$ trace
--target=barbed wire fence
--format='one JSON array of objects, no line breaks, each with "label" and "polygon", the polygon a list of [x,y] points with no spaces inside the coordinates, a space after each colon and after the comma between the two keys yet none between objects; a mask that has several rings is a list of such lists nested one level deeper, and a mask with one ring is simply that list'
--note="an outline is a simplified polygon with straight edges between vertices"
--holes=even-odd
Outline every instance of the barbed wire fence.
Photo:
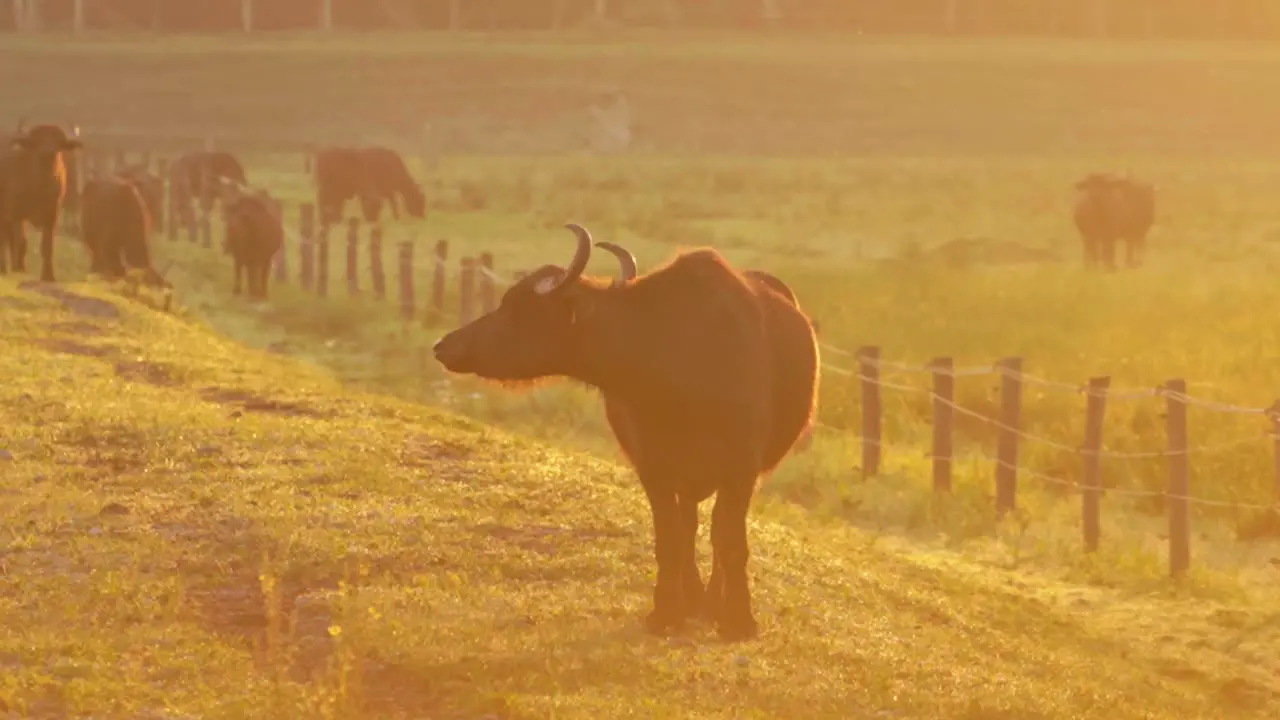
[{"label": "barbed wire fence", "polygon": [[[1280,528],[1280,400],[1268,406],[1240,406],[1189,395],[1185,379],[1173,378],[1156,387],[1112,388],[1110,376],[1095,377],[1080,385],[1025,373],[1022,358],[1010,357],[988,365],[956,366],[952,357],[940,357],[920,365],[882,359],[880,347],[870,346],[849,350],[821,341],[822,371],[859,383],[860,429],[856,432],[816,422],[818,428],[850,438],[861,444],[861,474],[864,479],[880,474],[884,451],[890,448],[883,433],[883,395],[886,391],[930,400],[932,437],[929,453],[934,493],[952,492],[955,422],[958,415],[992,428],[997,434],[995,454],[967,449],[994,469],[995,511],[1000,516],[1015,510],[1021,477],[1080,494],[1084,552],[1097,552],[1101,541],[1101,500],[1104,494],[1137,499],[1163,499],[1167,513],[1169,572],[1179,578],[1191,568],[1191,507],[1227,508],[1271,515]],[[437,240],[425,264],[430,292],[422,308],[418,308],[415,255],[418,239],[411,233],[397,245],[398,311],[406,327],[415,320],[432,329],[453,323],[464,324],[497,307],[501,289],[517,282],[526,273],[515,269],[509,278],[496,269],[493,253],[479,252],[452,260],[449,240]],[[1272,444],[1275,485],[1271,502],[1240,502],[1198,497],[1191,492],[1191,458],[1235,450],[1268,439]],[[329,298],[331,227],[319,222],[314,203],[299,203],[297,232],[290,230],[280,210],[287,242],[274,259],[274,279],[290,282],[291,254],[299,265],[294,277],[301,290]],[[1163,399],[1166,447],[1154,450],[1118,451],[1104,448],[1104,424],[1108,402],[1138,402]],[[1026,431],[1021,420],[1025,387],[1084,397],[1086,401],[1084,437],[1079,445]],[[1255,417],[1262,421],[1258,432],[1210,446],[1190,445],[1187,421],[1189,407],[1224,415]],[[1166,466],[1166,487],[1154,490],[1102,486],[1103,460],[1149,460],[1164,459]],[[166,181],[168,223],[159,224],[175,242],[182,234],[199,247],[212,248],[210,215],[213,199],[200,198],[198,219],[191,208],[177,207]],[[1079,478],[1045,473],[1018,463],[1023,443],[1040,445],[1077,456],[1082,463]],[[1000,413],[995,418],[956,402],[957,380],[980,377],[999,379]],[[370,227],[364,253],[375,299],[388,300],[382,260],[384,229],[380,223]],[[360,220],[346,220],[346,283],[349,297],[360,297]],[[929,387],[888,380],[884,375],[929,376]]]}]

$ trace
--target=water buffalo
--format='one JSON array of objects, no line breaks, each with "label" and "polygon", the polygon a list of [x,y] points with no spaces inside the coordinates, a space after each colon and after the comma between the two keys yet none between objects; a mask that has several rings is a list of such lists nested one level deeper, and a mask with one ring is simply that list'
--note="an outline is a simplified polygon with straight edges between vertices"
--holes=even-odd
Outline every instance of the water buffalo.
[{"label": "water buffalo", "polygon": [[171,202],[174,218],[184,216],[189,218],[195,199],[208,202],[207,210],[212,208],[212,203],[225,195],[224,189],[246,187],[248,181],[242,164],[232,153],[225,151],[196,151],[182,155],[170,165],[169,174]]},{"label": "water buffalo", "polygon": [[234,272],[233,294],[240,295],[242,275],[247,275],[249,297],[257,299],[266,299],[268,295],[268,284],[273,257],[283,247],[283,228],[279,219],[275,214],[272,201],[262,192],[254,194],[241,194],[229,200],[226,212],[226,229],[224,252],[232,256]]},{"label": "water buffalo", "polygon": [[1103,173],[1093,173],[1075,183],[1078,194],[1074,208],[1073,219],[1083,243],[1085,267],[1094,267],[1100,263],[1111,269],[1115,269],[1115,246],[1118,241],[1126,244],[1126,262],[1129,267],[1136,267],[1141,264],[1145,250],[1146,237],[1154,221],[1154,186],[1127,176],[1119,177]]},{"label": "water buffalo", "polygon": [[81,236],[90,257],[90,271],[112,279],[124,277],[127,268],[141,270],[147,284],[165,288],[172,286],[152,267],[149,246],[151,217],[142,193],[128,178],[115,176],[88,180],[83,187],[80,212]]},{"label": "water buffalo", "polygon": [[[758,477],[774,469],[811,423],[816,406],[819,355],[815,335],[807,317],[781,294],[733,269],[714,249],[684,251],[662,269],[637,277],[628,277],[612,283],[582,276],[593,245],[588,230],[570,223],[579,245],[568,269],[544,265],[509,288],[497,309],[444,336],[434,345],[434,354],[445,369],[511,384],[559,375],[596,387],[603,393],[611,426],[647,494],[653,517],[658,577],[646,626],[653,634],[676,630],[698,613],[714,619],[721,637],[738,641],[758,634],[748,588],[746,519]],[[698,503],[715,495],[712,521],[713,568],[705,590],[698,572],[695,549]]]},{"label": "water buffalo", "polygon": [[41,232],[41,281],[54,282],[53,259],[53,243],[67,186],[67,175],[64,155],[81,147],[77,128],[73,128],[71,138],[60,126],[43,124],[24,130],[21,124],[10,140],[10,146],[0,156],[0,274],[7,271],[6,263],[10,260],[15,271],[25,272],[26,242],[24,223],[30,223]]},{"label": "water buffalo", "polygon": [[162,178],[148,169],[145,165],[135,164],[121,169],[116,172],[116,176],[125,179],[135,186],[144,201],[149,217],[153,220],[162,217],[164,196],[164,182]]},{"label": "water buffalo", "polygon": [[341,222],[345,202],[353,198],[359,199],[364,219],[369,222],[378,222],[383,202],[388,204],[395,219],[401,219],[396,197],[400,197],[408,214],[420,220],[425,214],[425,197],[421,188],[413,179],[399,153],[385,147],[365,147],[361,148],[331,147],[317,151],[314,168],[317,191],[317,204],[322,222],[329,224]]}]

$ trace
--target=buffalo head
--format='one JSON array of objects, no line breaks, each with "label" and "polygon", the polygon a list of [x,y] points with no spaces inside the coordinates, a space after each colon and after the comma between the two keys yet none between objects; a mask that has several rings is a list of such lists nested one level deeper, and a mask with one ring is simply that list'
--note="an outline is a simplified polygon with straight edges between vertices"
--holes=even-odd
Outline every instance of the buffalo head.
[{"label": "buffalo head", "polygon": [[[472,374],[492,380],[518,382],[559,375],[591,381],[599,374],[593,366],[597,344],[609,344],[609,338],[626,331],[614,319],[614,314],[606,311],[609,288],[600,282],[581,277],[591,255],[592,241],[589,231],[577,224],[568,224],[577,239],[577,249],[567,269],[548,264],[531,273],[508,289],[495,310],[447,334],[434,345],[433,351],[438,361],[450,372]],[[634,277],[635,263],[628,252],[611,243],[598,243],[598,247],[615,254],[623,265],[623,282]]]},{"label": "buffalo head", "polygon": [[11,140],[14,149],[30,152],[38,156],[47,156],[51,158],[58,153],[82,148],[82,144],[79,138],[79,126],[73,127],[71,137],[60,127],[56,125],[38,125],[28,130],[24,130],[21,122],[17,131]]}]

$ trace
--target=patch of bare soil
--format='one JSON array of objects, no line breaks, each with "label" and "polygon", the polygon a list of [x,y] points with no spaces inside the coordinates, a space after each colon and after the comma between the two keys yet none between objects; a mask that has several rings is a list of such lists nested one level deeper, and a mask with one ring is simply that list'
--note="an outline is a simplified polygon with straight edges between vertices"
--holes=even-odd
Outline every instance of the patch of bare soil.
[{"label": "patch of bare soil", "polygon": [[71,321],[54,323],[49,326],[51,330],[71,335],[84,336],[100,336],[106,333],[100,326],[92,323],[81,321]]},{"label": "patch of bare soil", "polygon": [[[336,646],[329,629],[338,622],[331,598],[344,574],[338,567],[298,561],[265,585],[261,576],[263,556],[278,558],[287,556],[283,548],[259,532],[245,519],[232,516],[196,522],[172,521],[153,523],[153,528],[163,536],[192,546],[191,560],[180,566],[187,592],[204,624],[217,634],[237,638],[251,649],[260,670],[272,674],[283,664],[294,682],[320,681],[329,670]],[[378,659],[371,649],[352,659],[361,692],[362,710],[370,716],[391,717],[439,717],[440,699],[427,672]],[[371,578],[385,574],[390,570],[375,563],[370,569]]]},{"label": "patch of bare soil", "polygon": [[107,319],[116,319],[120,317],[119,309],[113,304],[101,299],[82,295],[68,291],[55,284],[32,281],[26,281],[18,285],[20,289],[46,296],[60,301],[66,310],[80,316]]},{"label": "patch of bare soil", "polygon": [[38,307],[37,304],[23,298],[11,297],[0,297],[0,308],[11,308],[21,310],[29,310]]},{"label": "patch of bare soil", "polygon": [[111,354],[112,349],[87,345],[72,340],[62,339],[47,339],[38,342],[37,344],[51,351],[66,354],[90,357],[105,357]]},{"label": "patch of bare soil", "polygon": [[241,410],[249,412],[271,413],[289,416],[324,417],[325,414],[315,409],[295,402],[266,398],[248,391],[230,388],[206,387],[201,390],[201,397],[207,401],[227,405],[238,406]]}]

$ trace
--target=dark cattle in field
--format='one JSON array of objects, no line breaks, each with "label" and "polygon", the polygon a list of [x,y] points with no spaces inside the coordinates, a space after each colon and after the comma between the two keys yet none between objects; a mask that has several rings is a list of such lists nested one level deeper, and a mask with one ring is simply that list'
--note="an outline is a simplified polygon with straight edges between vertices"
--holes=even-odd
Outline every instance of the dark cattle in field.
[{"label": "dark cattle in field", "polygon": [[25,271],[26,241],[24,223],[30,223],[41,233],[41,280],[47,282],[55,281],[53,266],[53,244],[67,186],[67,176],[64,156],[81,147],[77,129],[73,129],[71,138],[61,127],[54,125],[38,125],[26,130],[19,126],[0,158],[0,273],[6,272],[9,261],[16,271]]},{"label": "dark cattle in field", "polygon": [[[810,322],[798,308],[779,293],[747,278],[710,248],[682,253],[665,267],[639,277],[612,283],[582,276],[593,246],[588,232],[573,224],[579,247],[568,269],[544,265],[508,289],[497,309],[446,335],[433,347],[437,359],[451,372],[472,374],[508,384],[555,376],[568,377],[600,389],[616,436],[646,491],[653,516],[658,577],[647,628],[655,634],[677,629],[699,612],[715,619],[720,635],[727,639],[746,639],[757,634],[748,585],[746,519],[758,476],[774,469],[810,424],[815,409],[818,383],[818,348]],[[704,591],[695,556],[698,503],[715,494],[712,522],[713,569]]]},{"label": "dark cattle in field", "polygon": [[1078,181],[1075,186],[1078,193],[1073,214],[1073,219],[1082,241],[1086,268],[1101,264],[1110,269],[1115,269],[1115,246],[1118,241],[1126,244],[1126,262],[1129,267],[1139,267],[1144,256],[1146,239],[1154,220],[1154,185],[1125,176],[1121,177],[1103,173],[1094,173]]},{"label": "dark cattle in field", "polygon": [[257,299],[266,299],[272,259],[283,245],[283,227],[275,214],[271,200],[262,193],[240,195],[229,200],[226,212],[226,236],[223,251],[232,256],[234,273],[233,294],[240,295],[242,274],[247,275],[249,297]]},{"label": "dark cattle in field", "polygon": [[[208,197],[211,202],[223,197],[225,186],[243,187],[247,185],[247,179],[242,163],[232,154],[225,151],[197,151],[181,155],[170,167],[170,184],[173,206],[187,212],[196,199]],[[210,184],[206,190],[206,180]]]},{"label": "dark cattle in field", "polygon": [[422,219],[425,214],[425,197],[421,188],[412,178],[401,156],[393,150],[381,147],[348,148],[334,147],[319,150],[315,157],[314,171],[317,190],[317,204],[322,222],[332,225],[341,222],[345,203],[356,198],[360,203],[363,216],[367,222],[378,222],[383,203],[389,204],[394,219],[400,219],[397,197],[403,202],[407,213],[413,218]]},{"label": "dark cattle in field", "polygon": [[84,185],[81,206],[81,236],[90,257],[90,271],[111,279],[123,278],[128,269],[142,270],[145,283],[161,287],[170,287],[169,283],[156,272],[152,265],[149,248],[151,220],[144,198],[135,185],[123,176],[90,179]]},{"label": "dark cattle in field", "polygon": [[150,171],[143,165],[132,165],[117,171],[116,175],[129,181],[135,186],[143,199],[150,217],[153,222],[158,218],[162,218],[164,194],[164,183],[162,178]]}]

